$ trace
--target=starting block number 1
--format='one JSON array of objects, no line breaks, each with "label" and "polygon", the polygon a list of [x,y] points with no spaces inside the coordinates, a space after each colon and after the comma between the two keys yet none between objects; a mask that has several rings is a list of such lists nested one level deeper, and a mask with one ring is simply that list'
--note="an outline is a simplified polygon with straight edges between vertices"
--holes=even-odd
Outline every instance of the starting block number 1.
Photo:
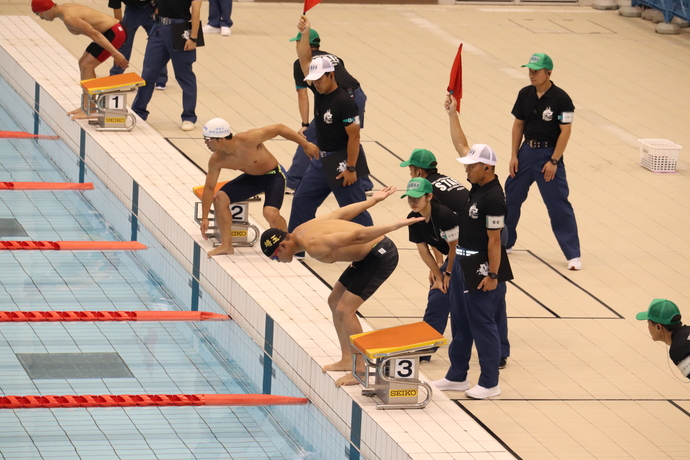
[{"label": "starting block number 1", "polygon": [[105,99],[105,103],[103,109],[120,110],[124,110],[124,95],[118,94],[112,95],[106,95]]},{"label": "starting block number 1", "polygon": [[416,360],[408,359],[397,359],[395,365],[395,373],[394,378],[414,378],[415,374],[415,370]]}]

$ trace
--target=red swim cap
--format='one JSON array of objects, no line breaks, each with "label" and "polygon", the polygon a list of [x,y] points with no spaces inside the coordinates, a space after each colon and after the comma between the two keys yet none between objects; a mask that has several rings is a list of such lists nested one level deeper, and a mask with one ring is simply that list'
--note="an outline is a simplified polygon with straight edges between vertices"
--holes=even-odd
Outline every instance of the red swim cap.
[{"label": "red swim cap", "polygon": [[49,10],[56,5],[52,0],[32,0],[31,5],[33,13],[41,13]]}]

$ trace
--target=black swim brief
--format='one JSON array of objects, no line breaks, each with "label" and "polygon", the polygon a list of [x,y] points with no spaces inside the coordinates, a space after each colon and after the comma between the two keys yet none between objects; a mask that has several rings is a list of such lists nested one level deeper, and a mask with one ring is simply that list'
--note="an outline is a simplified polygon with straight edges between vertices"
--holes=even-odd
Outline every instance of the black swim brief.
[{"label": "black swim brief", "polygon": [[364,259],[352,263],[343,273],[338,281],[351,293],[360,297],[365,301],[374,294],[383,283],[392,274],[398,263],[398,251],[396,246],[387,236],[374,246]]},{"label": "black swim brief", "polygon": [[260,193],[265,193],[264,202],[264,207],[271,206],[280,209],[282,205],[284,197],[286,180],[284,172],[280,165],[263,175],[251,175],[244,173],[224,185],[220,190],[225,193],[229,198],[231,203],[235,203],[244,201]]}]

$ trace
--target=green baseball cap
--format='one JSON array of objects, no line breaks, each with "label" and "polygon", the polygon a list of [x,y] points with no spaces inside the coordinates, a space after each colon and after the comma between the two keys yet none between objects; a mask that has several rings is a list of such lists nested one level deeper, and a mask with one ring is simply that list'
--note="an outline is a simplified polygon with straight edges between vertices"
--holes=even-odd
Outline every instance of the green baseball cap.
[{"label": "green baseball cap", "polygon": [[417,177],[412,179],[408,182],[407,187],[406,193],[401,196],[401,198],[408,196],[415,198],[419,198],[425,195],[433,192],[433,187],[431,183],[426,179]]},{"label": "green baseball cap", "polygon": [[664,299],[654,299],[650,304],[648,310],[643,312],[639,312],[636,316],[636,320],[650,320],[656,323],[664,325],[675,325],[680,324],[681,320],[680,312],[677,306],[674,302]]},{"label": "green baseball cap", "polygon": [[530,59],[528,64],[523,65],[520,67],[527,67],[534,70],[544,69],[551,70],[553,69],[553,62],[551,58],[547,55],[543,53],[535,53]]},{"label": "green baseball cap", "polygon": [[[320,37],[317,31],[313,29],[310,29],[309,39],[309,43],[312,45],[320,45]],[[292,41],[290,42],[301,40],[302,36],[302,32],[298,32],[299,33],[288,41]]]},{"label": "green baseball cap", "polygon": [[436,158],[433,153],[428,150],[424,149],[414,149],[412,152],[410,157],[407,161],[400,163],[401,167],[411,166],[410,165],[418,167],[424,169],[436,168],[437,164]]}]

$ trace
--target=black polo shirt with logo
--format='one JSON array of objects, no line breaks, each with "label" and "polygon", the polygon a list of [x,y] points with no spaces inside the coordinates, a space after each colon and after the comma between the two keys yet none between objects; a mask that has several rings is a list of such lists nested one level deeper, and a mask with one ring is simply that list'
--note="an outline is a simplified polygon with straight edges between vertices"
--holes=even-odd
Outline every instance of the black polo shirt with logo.
[{"label": "black polo shirt with logo", "polygon": [[[347,71],[343,60],[337,56],[328,52],[319,50],[311,50],[312,54],[312,58],[317,56],[324,57],[333,63],[335,71],[335,80],[340,87],[353,90],[360,87],[360,83]],[[310,87],[315,91],[313,85],[309,85],[304,80],[305,76],[302,70],[299,59],[294,62],[293,68],[293,72],[296,88],[299,89]]]},{"label": "black polo shirt with logo", "polygon": [[328,94],[315,93],[314,112],[314,119],[316,124],[317,134],[317,145],[321,151],[332,152],[340,151],[346,149],[349,137],[345,129],[345,127],[353,123],[359,124],[359,111],[356,104],[346,91],[338,86],[335,90]]},{"label": "black polo shirt with logo", "polygon": [[183,19],[189,21],[191,20],[191,5],[193,0],[157,0],[158,6],[158,16],[174,19]]},{"label": "black polo shirt with logo", "polygon": [[690,326],[685,325],[672,333],[672,343],[669,350],[669,354],[671,359],[679,368],[683,374],[690,379]]},{"label": "black polo shirt with logo", "polygon": [[558,87],[552,81],[552,86],[538,99],[535,86],[530,85],[521,89],[511,113],[517,119],[525,122],[523,132],[525,140],[549,141],[555,143],[560,135],[560,125],[572,123],[575,108],[571,99],[565,91]]},{"label": "black polo shirt with logo", "polygon": [[464,212],[469,192],[463,185],[453,178],[437,173],[431,173],[426,178],[432,185],[434,189],[433,195],[445,206],[449,208],[460,217]]},{"label": "black polo shirt with logo", "polygon": [[489,241],[487,230],[496,230],[502,228],[500,224],[504,221],[506,213],[505,196],[497,176],[493,180],[482,186],[474,184],[470,191],[466,209],[460,220],[462,231],[459,238],[458,245],[466,249],[480,251],[487,251]]},{"label": "black polo shirt with logo", "polygon": [[[430,218],[428,222],[424,221],[418,222],[409,226],[409,241],[416,244],[425,243],[435,248],[444,255],[448,255],[449,251],[448,241],[457,241],[459,236],[459,216],[449,208],[439,203],[431,203],[432,209]],[[421,213],[412,212],[406,217],[410,218],[417,217],[421,217]]]}]

